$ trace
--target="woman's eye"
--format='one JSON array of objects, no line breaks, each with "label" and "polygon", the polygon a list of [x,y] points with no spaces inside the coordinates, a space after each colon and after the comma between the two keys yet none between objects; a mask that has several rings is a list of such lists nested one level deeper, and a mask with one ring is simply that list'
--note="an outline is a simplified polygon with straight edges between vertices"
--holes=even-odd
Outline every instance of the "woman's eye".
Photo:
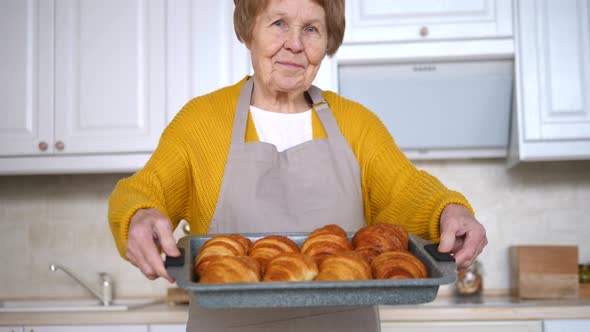
[{"label": "woman's eye", "polygon": [[279,27],[280,27],[284,25],[284,22],[282,20],[278,20],[274,22],[273,21],[273,25]]},{"label": "woman's eye", "polygon": [[306,33],[307,32],[312,32],[310,33],[317,32],[317,29],[316,28],[312,26],[309,26],[305,28]]}]

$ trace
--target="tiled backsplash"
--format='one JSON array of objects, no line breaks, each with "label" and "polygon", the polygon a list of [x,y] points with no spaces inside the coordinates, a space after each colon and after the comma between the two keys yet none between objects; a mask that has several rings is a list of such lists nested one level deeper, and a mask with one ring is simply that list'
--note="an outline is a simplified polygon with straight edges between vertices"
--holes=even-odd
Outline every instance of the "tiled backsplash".
[{"label": "tiled backsplash", "polygon": [[[83,279],[98,284],[97,272],[108,272],[115,280],[116,296],[164,295],[169,284],[163,280],[149,281],[134,267],[118,256],[107,222],[108,197],[117,181],[128,174],[104,175],[73,175],[0,177],[0,279],[0,298],[63,297],[86,297],[88,292],[74,284],[63,272],[50,272],[48,266],[52,263],[59,263],[69,268]],[[590,162],[527,163],[507,170],[503,160],[479,160],[475,161],[448,161],[416,162],[419,168],[429,171],[449,187],[465,194],[473,205],[477,217],[486,227],[490,243],[480,258],[484,268],[485,289],[507,289],[509,284],[508,246],[518,244],[549,244],[578,245],[580,261],[590,262],[590,170]]]}]

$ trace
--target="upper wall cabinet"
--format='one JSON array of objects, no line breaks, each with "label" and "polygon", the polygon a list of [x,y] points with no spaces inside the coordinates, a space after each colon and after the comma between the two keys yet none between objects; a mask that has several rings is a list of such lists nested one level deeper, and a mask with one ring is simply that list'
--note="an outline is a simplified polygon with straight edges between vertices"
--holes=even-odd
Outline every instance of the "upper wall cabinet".
[{"label": "upper wall cabinet", "polygon": [[124,1],[112,0],[4,0],[0,2],[0,39],[4,45],[0,49],[0,118],[0,174],[66,173],[135,171],[142,167],[153,151],[166,124],[189,99],[235,81],[247,70],[247,58],[235,39],[231,24],[232,3],[185,0],[160,0]]},{"label": "upper wall cabinet", "polygon": [[163,0],[140,1],[136,2],[59,0],[51,7],[52,1],[2,1],[8,7],[0,13],[2,22],[8,26],[1,30],[9,44],[2,52],[8,59],[2,62],[0,69],[6,89],[1,89],[2,99],[6,101],[0,111],[2,115],[0,155],[64,154],[128,152],[150,151],[154,148],[165,123],[164,104],[164,13]]},{"label": "upper wall cabinet", "polygon": [[0,117],[0,155],[35,154],[43,150],[49,150],[48,139],[53,138],[53,92],[52,88],[54,80],[53,73],[53,8],[50,1],[26,1],[13,0],[0,2],[0,39],[3,45],[0,50]]},{"label": "upper wall cabinet", "polygon": [[590,0],[569,0],[563,1],[541,0],[518,0],[516,4],[516,32],[515,37],[516,91],[515,108],[511,142],[510,164],[530,160],[590,159]]},{"label": "upper wall cabinet", "polygon": [[448,0],[444,1],[436,0],[385,0],[377,1],[355,0],[346,0],[347,20],[347,29],[344,42],[402,41],[421,40],[430,40],[507,37],[512,35],[511,0]]},{"label": "upper wall cabinet", "polygon": [[419,0],[382,0],[378,1],[360,0],[346,0],[346,30],[343,43],[335,57],[325,59],[314,83],[324,89],[339,91],[338,67],[342,65],[363,64],[383,64],[406,63],[429,64],[433,61],[485,60],[489,59],[498,60],[512,59],[514,54],[513,33],[512,0]]},{"label": "upper wall cabinet", "polygon": [[165,96],[164,69],[164,41],[165,21],[164,0],[133,1],[101,0],[84,1],[72,0],[57,0],[55,15],[55,114],[54,151],[61,153],[109,153],[150,151],[154,149],[165,124],[164,104]]}]

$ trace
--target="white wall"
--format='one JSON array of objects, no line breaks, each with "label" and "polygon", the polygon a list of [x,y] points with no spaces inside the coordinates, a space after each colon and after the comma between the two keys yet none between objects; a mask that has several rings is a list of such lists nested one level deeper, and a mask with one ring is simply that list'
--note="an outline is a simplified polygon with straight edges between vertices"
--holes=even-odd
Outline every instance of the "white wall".
[{"label": "white wall", "polygon": [[[107,222],[108,197],[116,182],[127,174],[111,175],[79,175],[0,177],[0,298],[60,297],[64,296],[83,297],[89,295],[61,273],[49,272],[48,265],[53,262],[63,264],[88,281],[97,281],[96,272],[105,271],[115,276],[117,296],[164,295],[169,285],[163,281],[148,281],[132,266],[120,258],[116,250]],[[490,243],[481,257],[485,273],[485,290],[507,289],[509,285],[508,246],[518,244],[558,244],[579,245],[580,261],[590,263],[590,162],[565,162],[524,164],[510,170],[506,169],[504,160],[481,160],[477,161],[452,161],[418,162],[417,165],[438,177],[449,187],[463,192],[475,208],[479,220],[486,226]]]}]

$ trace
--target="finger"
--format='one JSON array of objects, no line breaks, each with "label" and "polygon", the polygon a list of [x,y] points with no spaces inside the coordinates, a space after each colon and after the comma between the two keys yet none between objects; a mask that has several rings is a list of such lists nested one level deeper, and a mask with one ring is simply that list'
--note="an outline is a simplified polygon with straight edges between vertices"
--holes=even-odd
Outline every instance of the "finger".
[{"label": "finger", "polygon": [[170,282],[174,282],[174,279],[170,276],[168,274],[166,270],[158,249],[154,241],[154,245],[145,248],[146,250],[144,253],[147,261],[155,276],[164,278]]},{"label": "finger", "polygon": [[440,238],[440,242],[438,247],[438,251],[443,253],[447,253],[452,251],[455,246],[457,227],[455,223],[453,223],[448,226],[443,228]]},{"label": "finger", "polygon": [[466,234],[465,239],[462,248],[455,254],[455,258],[458,266],[465,268],[470,266],[478,255],[478,253],[482,239],[482,237],[478,235],[476,230],[472,230]]},{"label": "finger", "polygon": [[139,250],[137,249],[137,245],[135,245],[135,241],[134,241],[130,239],[127,243],[126,253],[126,257],[130,263],[138,268],[142,265],[143,256]]},{"label": "finger", "polygon": [[133,264],[141,271],[144,276],[150,280],[153,280],[157,278],[157,275],[141,251],[136,254],[133,254],[134,259]]},{"label": "finger", "polygon": [[464,243],[464,237],[456,237],[455,239],[455,243],[451,252],[454,253],[456,253],[463,247]]},{"label": "finger", "polygon": [[483,249],[487,246],[488,242],[487,238],[485,236],[484,238],[480,243],[477,251],[475,257],[474,261],[476,260],[483,251]]},{"label": "finger", "polygon": [[130,231],[130,238],[128,241],[128,247],[133,250],[134,256],[135,254],[137,266],[148,279],[153,280],[158,277],[157,268],[155,264],[154,255],[156,256],[158,261],[162,264],[157,246],[156,240],[154,239],[155,235],[152,231],[151,226],[144,224],[133,229],[133,235]]},{"label": "finger", "polygon": [[166,255],[174,257],[179,257],[180,253],[179,249],[177,248],[176,241],[173,235],[170,221],[166,219],[156,222],[154,226],[154,231],[162,250]]}]

